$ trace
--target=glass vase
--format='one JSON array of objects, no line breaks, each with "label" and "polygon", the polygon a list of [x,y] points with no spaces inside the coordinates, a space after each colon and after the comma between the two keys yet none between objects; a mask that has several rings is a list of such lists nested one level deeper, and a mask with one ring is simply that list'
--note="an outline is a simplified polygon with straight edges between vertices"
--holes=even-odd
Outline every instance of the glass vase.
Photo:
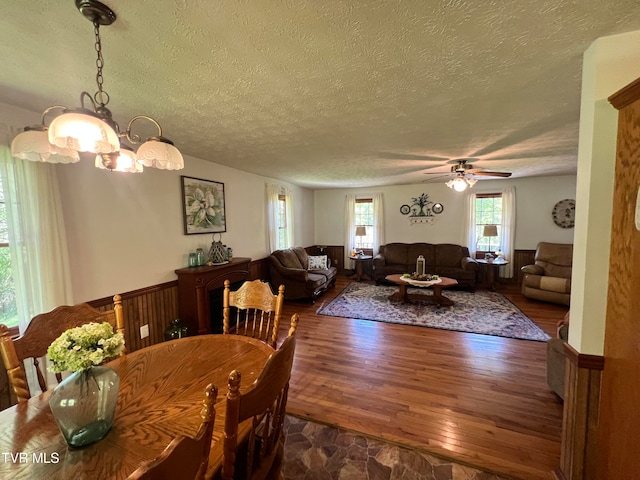
[{"label": "glass vase", "polygon": [[113,423],[120,381],[117,372],[109,367],[96,366],[85,370],[75,372],[61,382],[54,390],[49,401],[50,408],[60,430],[69,446],[74,447],[82,447],[96,442],[104,437],[110,429]]}]

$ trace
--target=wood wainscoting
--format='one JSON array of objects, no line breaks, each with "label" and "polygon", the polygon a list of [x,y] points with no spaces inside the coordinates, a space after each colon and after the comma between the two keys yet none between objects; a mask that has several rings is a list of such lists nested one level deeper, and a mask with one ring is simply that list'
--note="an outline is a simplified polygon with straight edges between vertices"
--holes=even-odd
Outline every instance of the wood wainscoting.
[{"label": "wood wainscoting", "polygon": [[[173,281],[125,293],[121,293],[125,326],[125,340],[127,351],[131,352],[162,342],[164,338],[164,331],[170,321],[179,318],[178,309],[178,281]],[[112,296],[86,302],[101,311],[106,311],[113,308],[113,301]],[[149,325],[149,336],[143,339],[140,338],[140,327],[144,325]]]},{"label": "wood wainscoting", "polygon": [[596,480],[597,438],[600,403],[600,390],[602,374],[604,367],[604,357],[593,355],[580,354],[566,342],[565,346],[566,362],[565,385],[565,398],[563,414],[563,423],[560,465],[555,473],[557,480]]}]

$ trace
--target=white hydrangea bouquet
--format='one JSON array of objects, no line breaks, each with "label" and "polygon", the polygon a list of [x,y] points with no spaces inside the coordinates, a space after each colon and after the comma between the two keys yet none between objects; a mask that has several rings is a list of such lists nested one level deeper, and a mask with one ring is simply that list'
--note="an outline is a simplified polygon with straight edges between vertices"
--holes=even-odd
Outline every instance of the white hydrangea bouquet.
[{"label": "white hydrangea bouquet", "polygon": [[48,369],[53,372],[76,371],[82,371],[99,364],[110,358],[115,357],[124,349],[124,336],[120,333],[114,333],[113,328],[107,321],[103,323],[89,323],[66,331],[51,343],[46,353],[52,364]]}]

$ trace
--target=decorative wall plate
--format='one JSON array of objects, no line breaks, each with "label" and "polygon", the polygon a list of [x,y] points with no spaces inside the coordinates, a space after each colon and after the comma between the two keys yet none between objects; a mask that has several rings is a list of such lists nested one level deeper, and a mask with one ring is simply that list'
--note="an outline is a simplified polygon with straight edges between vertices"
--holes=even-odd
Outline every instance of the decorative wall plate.
[{"label": "decorative wall plate", "polygon": [[563,199],[555,204],[552,213],[553,220],[555,224],[562,228],[573,228],[575,223],[575,200],[571,199]]},{"label": "decorative wall plate", "polygon": [[439,214],[443,212],[444,208],[442,204],[440,203],[435,203],[431,208],[432,212],[435,214]]},{"label": "decorative wall plate", "polygon": [[410,206],[406,204],[405,204],[400,207],[400,212],[404,215],[406,215],[410,213]]}]

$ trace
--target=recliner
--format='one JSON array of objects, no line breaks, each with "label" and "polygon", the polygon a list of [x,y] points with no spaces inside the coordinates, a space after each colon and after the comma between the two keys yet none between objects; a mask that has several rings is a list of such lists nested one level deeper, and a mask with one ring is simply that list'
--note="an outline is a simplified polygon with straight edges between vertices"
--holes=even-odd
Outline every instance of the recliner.
[{"label": "recliner", "polygon": [[525,297],[570,306],[573,244],[566,244],[541,242],[537,245],[534,264],[524,266],[520,269],[524,274],[522,285],[522,292]]}]

